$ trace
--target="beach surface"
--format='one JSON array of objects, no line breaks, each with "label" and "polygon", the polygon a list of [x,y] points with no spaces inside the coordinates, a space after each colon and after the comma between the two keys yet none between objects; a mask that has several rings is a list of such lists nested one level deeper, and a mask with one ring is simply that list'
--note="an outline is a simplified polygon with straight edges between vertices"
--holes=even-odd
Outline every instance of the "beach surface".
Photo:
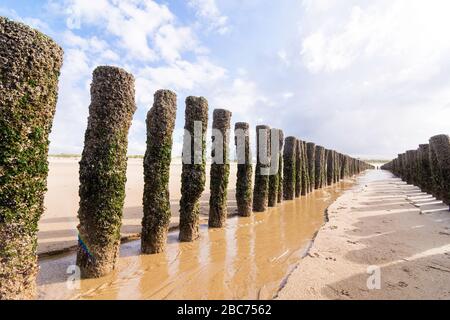
[{"label": "beach surface", "polygon": [[[215,229],[208,228],[207,221],[200,223],[200,238],[193,242],[183,243],[178,241],[178,230],[169,231],[166,251],[160,254],[146,255],[141,253],[139,240],[123,242],[120,248],[120,256],[114,271],[103,278],[77,280],[75,261],[77,256],[74,252],[42,257],[39,261],[40,269],[38,280],[39,299],[237,299],[273,299],[287,277],[307,251],[317,231],[324,223],[325,211],[337,198],[354,185],[354,179],[349,179],[313,192],[309,195],[285,202],[262,213],[256,213],[249,217],[232,216],[227,220],[225,228]],[[228,201],[228,210],[232,211],[233,201]]]},{"label": "beach surface", "polygon": [[435,203],[432,197],[421,192],[418,188],[406,184],[386,171],[372,170],[359,177],[355,188],[341,196],[328,209],[328,221],[320,230],[306,257],[300,261],[278,294],[277,299],[450,299],[450,213],[445,205]]}]

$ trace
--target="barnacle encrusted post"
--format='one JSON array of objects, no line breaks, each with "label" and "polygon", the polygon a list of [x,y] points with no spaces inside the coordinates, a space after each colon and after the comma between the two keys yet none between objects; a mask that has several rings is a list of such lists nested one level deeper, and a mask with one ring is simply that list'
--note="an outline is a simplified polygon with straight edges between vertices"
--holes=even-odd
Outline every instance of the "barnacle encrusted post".
[{"label": "barnacle encrusted post", "polygon": [[406,157],[407,169],[407,173],[406,180],[407,178],[407,183],[412,184],[416,183],[415,182],[414,180],[415,162],[415,150],[410,150],[406,151]]},{"label": "barnacle encrusted post", "polygon": [[340,178],[340,169],[339,154],[337,151],[333,151],[334,155],[333,154],[334,160],[334,175],[333,182],[335,183],[339,182]]},{"label": "barnacle encrusted post", "polygon": [[[419,162],[418,166],[419,170],[418,176],[420,186],[423,191],[430,193],[432,192],[432,176],[430,164],[430,149],[429,144],[420,144],[418,151],[418,162]],[[395,160],[393,164],[398,163]]]},{"label": "barnacle encrusted post", "polygon": [[315,165],[316,161],[315,157],[316,153],[316,146],[313,142],[308,142],[307,145],[308,168],[309,178],[310,179],[309,190],[311,193],[314,189],[315,183]]},{"label": "barnacle encrusted post", "polygon": [[[280,178],[280,174],[282,163],[280,168],[280,159],[282,159],[281,153],[280,140],[280,136],[282,136],[282,131],[279,129],[271,129],[271,151],[272,161],[276,161],[277,170],[274,170],[277,172],[271,172],[271,175],[269,177],[269,184],[268,207],[275,207],[278,202],[278,193]],[[274,139],[278,139],[277,143],[274,143]],[[272,167],[276,164],[272,163]]]},{"label": "barnacle encrusted post", "polygon": [[284,160],[283,177],[284,175],[283,182],[283,190],[284,200],[294,200],[295,196],[295,190],[296,168],[296,157],[297,139],[294,137],[288,137],[285,139],[285,143],[283,155]]},{"label": "barnacle encrusted post", "polygon": [[255,171],[255,177],[253,197],[253,211],[258,212],[263,212],[267,209],[268,203],[268,193],[270,169],[270,127],[265,125],[260,125],[256,127],[257,140],[257,158],[256,156],[257,161]]},{"label": "barnacle encrusted post", "polygon": [[213,124],[212,128],[213,132],[212,141],[212,161],[210,173],[210,185],[209,218],[208,225],[212,228],[224,228],[227,217],[227,190],[230,170],[229,157],[229,135],[232,112],[222,109],[215,109],[213,113]]},{"label": "barnacle encrusted post", "polygon": [[296,167],[295,173],[296,171],[295,186],[295,197],[297,198],[301,196],[302,182],[302,149],[301,140],[297,139],[296,144],[297,144],[296,149],[296,154],[295,156],[296,160],[296,164],[295,169]]},{"label": "barnacle encrusted post", "polygon": [[154,95],[154,101],[153,106],[148,112],[146,121],[147,129],[147,147],[144,159],[144,183],[143,206],[144,215],[142,220],[141,249],[143,253],[152,254],[163,252],[165,249],[167,238],[167,234],[171,216],[169,190],[169,180],[170,174],[171,154],[177,107],[177,97],[174,92],[167,90],[158,90]]},{"label": "barnacle encrusted post", "polygon": [[188,242],[193,241],[199,237],[199,213],[200,209],[199,200],[205,187],[206,173],[205,169],[206,165],[206,141],[205,137],[207,129],[208,119],[208,103],[206,99],[202,97],[193,97],[191,96],[186,99],[184,144],[183,145],[183,159],[181,185],[179,240],[183,242]]},{"label": "barnacle encrusted post", "polygon": [[323,187],[324,170],[325,152],[325,148],[321,146],[316,146],[315,153],[315,189],[319,189]]},{"label": "barnacle encrusted post", "polygon": [[341,175],[342,179],[344,179],[348,178],[350,173],[349,174],[350,166],[350,161],[349,156],[345,155],[342,155],[342,160]]},{"label": "barnacle encrusted post", "polygon": [[236,198],[238,210],[238,215],[245,217],[251,216],[252,212],[252,159],[250,150],[249,123],[239,122],[235,124],[235,141],[237,156],[237,169],[236,192]]},{"label": "barnacle encrusted post", "polygon": [[279,157],[278,178],[278,182],[277,203],[281,203],[283,199],[283,157],[284,137],[284,133],[280,128],[279,133]]},{"label": "barnacle encrusted post", "polygon": [[439,199],[443,200],[446,204],[450,204],[450,137],[447,135],[437,135],[430,138],[430,155],[431,169],[433,181],[433,189],[435,190],[435,194]]},{"label": "barnacle encrusted post", "polygon": [[307,195],[310,191],[310,182],[308,166],[307,147],[306,142],[304,141],[300,141],[301,151],[301,170],[302,172],[301,195]]},{"label": "barnacle encrusted post", "polygon": [[77,264],[80,268],[82,277],[89,278],[104,276],[113,270],[119,253],[120,237],[125,191],[127,160],[128,133],[136,107],[135,98],[134,77],[123,69],[109,66],[96,67],[93,73],[93,80],[91,86],[91,103],[89,107],[89,115],[83,151],[79,170],[80,186],[79,190],[80,204],[78,213],[79,223],[78,227],[79,237],[79,243],[77,253]]},{"label": "barnacle encrusted post", "polygon": [[45,35],[22,24],[0,17],[0,299],[23,299],[34,298],[36,289],[35,279],[38,269],[36,252],[38,222],[44,210],[44,196],[47,184],[48,164],[47,159],[49,142],[48,137],[51,129],[56,106],[59,74],[63,58],[63,51],[58,45]]},{"label": "barnacle encrusted post", "polygon": [[327,150],[327,183],[328,185],[332,185],[335,181],[335,160],[334,155],[335,157],[335,151],[333,150]]}]

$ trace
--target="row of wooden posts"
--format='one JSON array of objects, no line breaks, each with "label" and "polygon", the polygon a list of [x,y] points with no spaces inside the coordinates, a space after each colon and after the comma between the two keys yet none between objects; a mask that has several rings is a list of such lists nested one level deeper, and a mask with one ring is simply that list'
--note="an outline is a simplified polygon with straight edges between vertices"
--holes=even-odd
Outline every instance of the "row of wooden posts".
[{"label": "row of wooden posts", "polygon": [[[38,268],[36,255],[38,222],[44,211],[44,199],[48,170],[48,139],[56,107],[59,74],[63,57],[63,50],[47,36],[22,24],[0,17],[0,169],[0,299],[34,298]],[[102,66],[95,69],[91,86],[91,101],[83,151],[79,171],[79,237],[76,262],[83,277],[99,277],[113,271],[119,253],[122,216],[125,194],[128,134],[136,107],[134,77],[123,69],[107,66]],[[243,141],[245,161],[238,164],[236,194],[239,215],[248,216],[255,212],[261,212],[285,200],[291,200],[372,167],[366,163],[334,151],[290,137],[284,138],[281,130],[257,126],[257,150],[264,145],[269,156],[276,155],[278,170],[273,174],[259,174],[271,164],[263,161],[259,151],[254,174],[250,154],[249,124],[236,122],[235,129],[245,132]],[[176,94],[168,90],[160,90],[155,93],[153,106],[147,114],[147,147],[144,159],[144,183],[142,232],[141,236],[142,252],[150,254],[164,251],[171,214],[169,198],[169,175],[172,156],[172,137],[177,109]],[[206,148],[205,136],[208,123],[208,101],[202,97],[187,97],[186,102],[183,159],[188,155],[191,161],[182,161],[179,237],[180,241],[193,241],[199,237],[199,200],[205,186]],[[231,126],[231,112],[217,108],[213,113],[212,127],[223,134],[223,139],[212,144],[222,144],[224,163],[211,163],[209,227],[214,228],[224,227],[227,215],[227,189],[229,173],[228,132]],[[279,139],[276,149],[270,149],[273,137]],[[195,133],[201,123],[200,140]],[[267,139],[264,144],[260,137]]]},{"label": "row of wooden posts", "polygon": [[398,157],[383,166],[382,169],[389,170],[408,183],[418,186],[424,191],[433,195],[440,200],[450,205],[450,137],[444,134],[431,137],[428,144],[421,144],[417,150],[409,150],[404,153],[398,155]]}]

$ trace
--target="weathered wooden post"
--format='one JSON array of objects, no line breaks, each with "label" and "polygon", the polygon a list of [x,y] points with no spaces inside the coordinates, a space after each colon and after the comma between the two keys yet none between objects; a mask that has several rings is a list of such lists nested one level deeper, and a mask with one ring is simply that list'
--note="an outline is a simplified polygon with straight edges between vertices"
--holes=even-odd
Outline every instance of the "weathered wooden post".
[{"label": "weathered wooden post", "polygon": [[297,139],[294,137],[288,137],[285,139],[285,143],[283,155],[284,160],[283,177],[284,175],[283,182],[283,190],[284,200],[293,200],[295,197],[295,190],[296,168],[296,157]]},{"label": "weathered wooden post", "polygon": [[[282,159],[281,151],[282,147],[282,141],[280,142],[283,138],[283,132],[279,129],[271,129],[271,151],[272,161],[276,161],[278,166],[276,172],[272,172],[269,178],[269,184],[268,207],[275,207],[278,202],[278,197],[280,178],[281,175],[280,172],[282,169],[282,161],[279,160]],[[278,139],[278,144],[275,151],[275,145],[273,139]]]},{"label": "weathered wooden post", "polygon": [[278,186],[277,203],[281,203],[283,199],[283,152],[284,142],[284,133],[281,129],[279,132],[279,158],[278,179]]},{"label": "weathered wooden post", "polygon": [[315,182],[315,174],[316,168],[315,170],[316,157],[315,159],[316,151],[316,147],[314,143],[309,142],[308,144],[307,142],[307,148],[308,166],[308,170],[310,182],[309,187],[309,192],[311,192],[314,190]]},{"label": "weathered wooden post", "polygon": [[200,209],[199,200],[205,187],[206,173],[205,169],[206,165],[206,141],[205,137],[207,129],[208,119],[208,103],[206,99],[202,97],[195,97],[191,96],[186,99],[185,122],[183,148],[183,159],[181,183],[180,216],[180,225],[179,240],[183,242],[190,242],[196,240],[199,235],[199,213]]},{"label": "weathered wooden post", "polygon": [[169,186],[171,155],[177,107],[177,98],[176,94],[168,90],[158,90],[154,95],[154,101],[153,106],[147,114],[146,124],[147,126],[147,147],[144,159],[144,183],[143,206],[144,215],[142,220],[141,249],[143,253],[152,254],[163,252],[166,246],[167,236],[171,215],[170,205]]},{"label": "weathered wooden post", "polygon": [[339,155],[337,151],[333,151],[333,159],[334,157],[333,164],[334,169],[333,178],[333,182],[335,183],[339,182],[340,178],[339,169]]},{"label": "weathered wooden post", "polygon": [[213,113],[213,120],[212,155],[212,161],[210,175],[210,198],[209,219],[208,224],[210,228],[224,228],[227,217],[227,190],[230,170],[229,157],[229,132],[232,113],[230,111],[222,109],[215,109]]},{"label": "weathered wooden post", "polygon": [[323,187],[324,170],[325,152],[325,148],[321,146],[316,146],[315,151],[315,189],[319,189]]},{"label": "weathered wooden post", "polygon": [[335,157],[334,159],[335,152],[332,150],[327,150],[327,184],[329,185],[333,185],[331,184],[335,183]]},{"label": "weathered wooden post", "polygon": [[25,299],[34,298],[36,290],[35,280],[38,269],[36,252],[38,222],[44,210],[44,195],[46,191],[48,168],[47,158],[50,132],[56,107],[58,80],[63,58],[63,51],[58,45],[45,35],[22,24],[0,17],[0,223],[0,299]]},{"label": "weathered wooden post", "polygon": [[127,160],[128,133],[136,107],[135,100],[134,77],[123,69],[107,66],[102,66],[94,69],[91,87],[91,103],[89,107],[88,125],[85,135],[85,142],[79,169],[80,177],[80,205],[78,213],[79,222],[79,242],[77,254],[77,264],[80,268],[82,277],[88,278],[104,276],[113,270],[119,253],[120,237],[125,191]]},{"label": "weathered wooden post", "polygon": [[446,204],[450,204],[450,137],[447,135],[438,135],[433,137],[429,139],[430,145],[430,155],[431,169],[433,180],[433,189],[435,190],[435,194],[439,199],[443,200]]},{"label": "weathered wooden post", "polygon": [[310,182],[309,177],[308,164],[307,151],[306,142],[302,141],[300,141],[301,151],[301,170],[302,174],[301,189],[301,195],[305,195],[309,193],[309,188]]},{"label": "weathered wooden post", "polygon": [[296,154],[296,167],[295,190],[295,197],[297,198],[301,196],[302,182],[302,147],[301,140],[297,139]]},{"label": "weathered wooden post", "polygon": [[[432,174],[430,164],[430,151],[429,144],[419,144],[418,156],[419,166],[418,164],[419,170],[419,180],[420,186],[422,190],[428,193],[432,193]],[[395,160],[394,164],[397,162]]]},{"label": "weathered wooden post", "polygon": [[406,158],[405,156],[406,162],[406,180],[408,184],[414,184],[414,176],[413,178],[414,172],[414,151],[412,150],[408,150],[406,153]]},{"label": "weathered wooden post", "polygon": [[263,212],[267,209],[268,203],[269,184],[270,166],[270,141],[271,143],[270,134],[270,127],[265,125],[260,125],[256,127],[257,141],[257,161],[255,171],[255,179],[253,197],[253,211],[258,212]]},{"label": "weathered wooden post", "polygon": [[248,123],[239,122],[235,124],[235,142],[237,153],[237,161],[238,163],[236,187],[236,198],[238,210],[238,215],[245,217],[251,216],[252,212],[252,159],[250,150],[249,127]]},{"label": "weathered wooden post", "polygon": [[339,182],[341,179],[341,154],[338,152],[336,152],[335,156],[336,162],[335,166],[336,176],[336,182]]}]

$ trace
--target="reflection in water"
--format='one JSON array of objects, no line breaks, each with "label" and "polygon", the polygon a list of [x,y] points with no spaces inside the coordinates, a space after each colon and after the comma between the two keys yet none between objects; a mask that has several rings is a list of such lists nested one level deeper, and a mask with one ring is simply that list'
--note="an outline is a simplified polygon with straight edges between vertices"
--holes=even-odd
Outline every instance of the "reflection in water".
[{"label": "reflection in water", "polygon": [[117,268],[111,275],[98,279],[82,280],[79,289],[69,290],[65,282],[67,278],[66,269],[75,259],[74,254],[45,259],[40,262],[41,270],[38,280],[40,299],[270,299],[275,295],[285,277],[290,273],[303,254],[315,233],[323,223],[325,209],[345,190],[352,186],[351,182],[342,182],[332,187],[316,191],[308,196],[284,203],[278,207],[269,209],[266,213],[258,213],[249,218],[236,217],[228,219],[225,229],[208,229],[206,225],[201,227],[201,239],[192,243],[178,243],[177,232],[169,233],[167,252],[155,255],[140,255],[140,240],[121,245],[121,255]]}]

